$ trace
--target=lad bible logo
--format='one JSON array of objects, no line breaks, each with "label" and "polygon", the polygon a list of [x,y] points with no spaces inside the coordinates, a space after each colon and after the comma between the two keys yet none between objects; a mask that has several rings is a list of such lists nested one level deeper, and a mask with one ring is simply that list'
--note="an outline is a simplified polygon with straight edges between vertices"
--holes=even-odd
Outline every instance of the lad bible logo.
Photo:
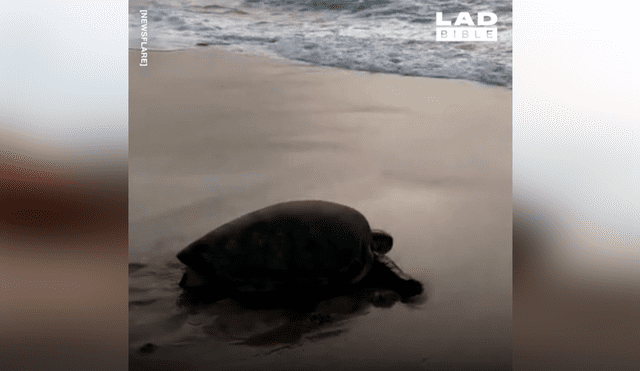
[{"label": "lad bible logo", "polygon": [[460,12],[452,26],[452,20],[443,20],[443,12],[436,12],[436,41],[497,41],[497,27],[485,27],[497,24],[497,15],[491,12],[479,12],[477,15],[477,26],[474,22],[469,12]]}]

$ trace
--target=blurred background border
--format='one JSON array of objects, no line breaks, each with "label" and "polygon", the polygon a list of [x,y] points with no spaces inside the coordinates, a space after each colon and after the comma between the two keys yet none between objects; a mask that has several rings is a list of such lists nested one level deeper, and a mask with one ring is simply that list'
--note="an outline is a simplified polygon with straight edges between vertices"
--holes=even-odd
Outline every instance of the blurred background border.
[{"label": "blurred background border", "polygon": [[[0,12],[0,231],[0,370],[124,370],[127,366],[127,253],[126,249],[127,63],[127,2],[8,1]],[[640,10],[635,2],[609,1],[605,10],[568,1],[514,1],[514,323],[514,370],[637,370],[640,363],[640,262],[640,119],[640,81],[637,67],[635,25],[624,20]],[[12,208],[16,202],[33,204],[33,213],[18,213]]]}]

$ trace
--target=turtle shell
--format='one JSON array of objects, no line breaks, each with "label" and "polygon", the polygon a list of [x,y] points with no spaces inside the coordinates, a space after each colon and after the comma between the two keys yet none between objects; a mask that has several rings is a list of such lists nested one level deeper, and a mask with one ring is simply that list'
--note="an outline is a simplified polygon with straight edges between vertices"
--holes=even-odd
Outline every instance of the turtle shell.
[{"label": "turtle shell", "polygon": [[313,287],[354,283],[363,278],[371,267],[374,257],[371,247],[373,241],[370,227],[365,217],[355,209],[339,204],[322,201],[292,201],[273,205],[244,215],[221,226],[192,243],[177,255],[178,259],[198,274],[219,284],[244,292],[306,289]]}]

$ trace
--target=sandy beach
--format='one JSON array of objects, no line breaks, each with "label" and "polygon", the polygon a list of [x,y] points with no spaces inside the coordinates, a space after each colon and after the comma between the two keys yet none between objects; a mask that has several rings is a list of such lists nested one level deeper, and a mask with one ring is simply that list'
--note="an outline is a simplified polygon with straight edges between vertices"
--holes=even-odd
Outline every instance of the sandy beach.
[{"label": "sandy beach", "polygon": [[[139,51],[130,51],[129,197],[130,315],[130,370],[270,369],[471,370],[511,370],[512,211],[511,192],[511,90],[463,81],[378,74],[317,67],[207,48],[197,50],[150,53],[148,67],[139,67]],[[380,306],[352,297],[337,298],[318,309],[315,318],[327,318],[319,323],[281,311],[250,311],[229,300],[203,307],[176,306],[182,267],[174,255],[187,244],[225,222],[243,214],[274,203],[297,199],[319,199],[346,204],[364,213],[372,227],[384,229],[394,236],[394,246],[389,255],[400,267],[424,284],[427,292],[423,304]],[[290,336],[289,342],[259,342],[265,333]]]}]

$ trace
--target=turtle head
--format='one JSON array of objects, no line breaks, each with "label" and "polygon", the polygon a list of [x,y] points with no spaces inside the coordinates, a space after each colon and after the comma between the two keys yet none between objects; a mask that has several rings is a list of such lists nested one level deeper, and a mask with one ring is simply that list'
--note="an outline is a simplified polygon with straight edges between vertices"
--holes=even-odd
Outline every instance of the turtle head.
[{"label": "turtle head", "polygon": [[392,247],[393,243],[393,238],[387,233],[381,230],[375,229],[372,232],[373,243],[371,247],[372,251],[378,254],[384,255],[390,251]]}]

